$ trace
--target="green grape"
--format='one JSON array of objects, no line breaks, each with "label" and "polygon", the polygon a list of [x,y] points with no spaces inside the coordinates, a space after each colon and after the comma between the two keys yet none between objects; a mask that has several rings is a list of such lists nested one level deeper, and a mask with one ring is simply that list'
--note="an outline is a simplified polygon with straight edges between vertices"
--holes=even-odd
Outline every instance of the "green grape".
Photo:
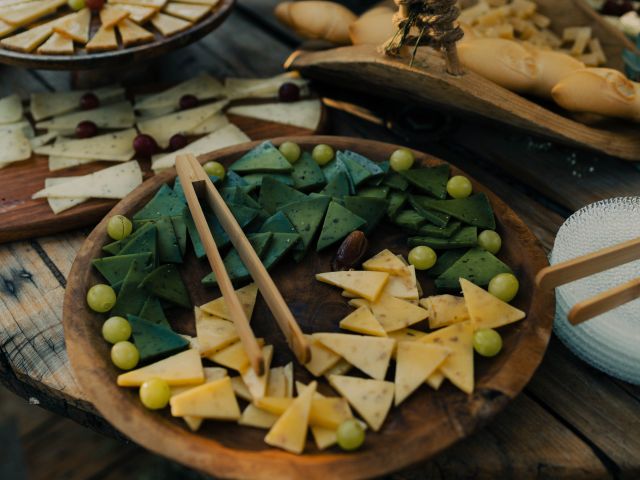
[{"label": "green grape", "polygon": [[290,162],[288,163],[294,164],[300,158],[301,152],[299,145],[293,142],[289,141],[285,141],[279,146],[279,150],[284,157]]},{"label": "green grape", "polygon": [[447,184],[446,189],[450,196],[457,199],[464,198],[468,197],[472,192],[472,187],[471,183],[468,178],[458,175],[450,178]]},{"label": "green grape", "polygon": [[225,170],[224,166],[220,163],[215,161],[209,161],[202,166],[208,175],[212,175],[217,177],[221,180],[223,180],[225,176]]},{"label": "green grape", "polygon": [[437,256],[434,250],[427,246],[417,246],[412,249],[409,253],[408,258],[409,263],[414,266],[418,270],[425,270],[429,269],[433,267],[437,260]]},{"label": "green grape", "polygon": [[414,153],[405,148],[401,148],[394,151],[391,155],[389,159],[390,168],[397,172],[408,170],[413,166],[415,159]]},{"label": "green grape", "polygon": [[120,369],[125,370],[130,370],[136,367],[139,361],[139,352],[136,346],[132,343],[128,341],[122,341],[113,345],[111,349],[111,359],[114,365]]},{"label": "green grape", "polygon": [[362,425],[356,419],[348,419],[339,425],[337,432],[337,440],[338,444],[343,450],[350,451],[358,449],[363,443],[365,439],[365,431]]},{"label": "green grape", "polygon": [[89,307],[94,311],[100,313],[105,313],[112,309],[116,302],[116,294],[111,286],[104,284],[96,284],[88,290],[86,299]]},{"label": "green grape", "polygon": [[114,240],[121,240],[129,236],[133,230],[133,226],[131,221],[126,217],[122,215],[113,215],[109,220],[107,226],[107,232],[109,236]]},{"label": "green grape", "polygon": [[510,273],[501,273],[492,278],[489,284],[488,289],[489,293],[502,300],[505,302],[510,302],[517,294],[519,287],[519,283],[516,277]]},{"label": "green grape", "polygon": [[500,235],[496,232],[492,230],[483,230],[478,236],[478,245],[482,248],[491,253],[495,255],[499,252],[502,243]]},{"label": "green grape", "polygon": [[85,8],[85,0],[67,0],[68,5],[72,10],[77,11],[81,10],[81,9]]},{"label": "green grape", "polygon": [[312,153],[312,158],[318,165],[322,166],[330,162],[334,157],[334,151],[332,147],[328,145],[324,144],[318,144],[313,148]]},{"label": "green grape", "polygon": [[132,331],[131,326],[125,318],[118,316],[114,316],[106,320],[102,328],[102,334],[104,339],[111,344],[115,344],[119,342],[128,340],[130,338]]},{"label": "green grape", "polygon": [[502,339],[500,334],[494,329],[487,328],[478,330],[474,333],[473,342],[475,351],[479,354],[486,357],[492,357],[498,354],[502,348]]},{"label": "green grape", "polygon": [[139,392],[140,399],[144,406],[149,409],[154,410],[165,408],[169,401],[171,394],[170,387],[166,381],[158,378],[153,378],[144,382],[141,386]]}]

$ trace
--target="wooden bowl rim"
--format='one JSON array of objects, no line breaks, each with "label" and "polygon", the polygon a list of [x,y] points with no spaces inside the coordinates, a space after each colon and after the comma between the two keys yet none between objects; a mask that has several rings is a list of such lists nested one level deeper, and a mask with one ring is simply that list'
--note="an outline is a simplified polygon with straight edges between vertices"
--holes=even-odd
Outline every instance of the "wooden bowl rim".
[{"label": "wooden bowl rim", "polygon": [[[328,474],[340,478],[368,478],[391,472],[428,459],[484,425],[520,393],[538,367],[544,355],[551,333],[555,300],[554,293],[534,289],[526,322],[527,330],[506,364],[491,379],[502,385],[498,388],[476,388],[473,394],[466,397],[461,413],[440,416],[437,425],[419,425],[407,432],[405,442],[389,445],[383,452],[373,448],[350,453],[326,451],[311,455],[295,455],[277,449],[253,450],[240,450],[223,445],[212,438],[192,433],[175,423],[145,409],[139,403],[136,411],[123,410],[128,401],[124,389],[118,387],[108,373],[94,365],[94,357],[98,354],[88,338],[99,334],[99,327],[84,318],[86,289],[84,280],[91,274],[90,259],[98,256],[105,241],[107,220],[112,214],[128,214],[127,206],[146,201],[164,183],[173,180],[176,175],[175,168],[149,179],[115,206],[95,228],[84,242],[72,266],[64,298],[63,321],[67,350],[73,371],[85,394],[101,414],[120,431],[147,449],[209,474],[226,478],[298,478],[302,476],[312,479],[324,477]],[[489,197],[497,217],[509,223],[529,249],[527,261],[536,271],[548,264],[547,258],[539,242],[515,212],[490,191],[470,177],[475,190],[484,191]],[[364,139],[335,136],[288,136],[271,139],[276,144],[289,140],[306,147],[320,143],[330,144],[336,148],[355,148],[354,143],[379,150],[401,148],[397,145]],[[260,139],[199,156],[201,162],[240,154],[265,141]],[[418,161],[430,164],[447,163],[430,155],[415,151]],[[526,359],[524,370],[516,359]],[[454,174],[464,173],[452,165]],[[453,405],[445,411],[452,413]]]}]

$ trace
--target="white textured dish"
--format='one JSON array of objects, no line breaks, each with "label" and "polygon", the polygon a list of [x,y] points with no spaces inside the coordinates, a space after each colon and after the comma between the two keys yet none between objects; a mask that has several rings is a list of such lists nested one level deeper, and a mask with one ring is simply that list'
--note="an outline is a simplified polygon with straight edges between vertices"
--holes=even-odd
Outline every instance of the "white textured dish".
[{"label": "white textured dish", "polygon": [[[578,302],[640,276],[640,259],[562,286],[556,289],[556,313],[554,331],[566,346],[586,362],[610,375],[631,383],[640,384],[640,298],[577,326],[572,326],[567,319],[567,312]],[[556,238],[550,261],[552,265],[640,236],[640,197],[621,197],[601,201],[587,206],[574,213],[561,227]]]}]

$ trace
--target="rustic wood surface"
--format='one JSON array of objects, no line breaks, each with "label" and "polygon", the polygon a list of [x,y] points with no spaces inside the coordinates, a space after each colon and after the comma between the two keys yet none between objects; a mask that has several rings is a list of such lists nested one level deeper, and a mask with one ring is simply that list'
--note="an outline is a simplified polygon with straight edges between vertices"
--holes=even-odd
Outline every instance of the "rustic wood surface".
[{"label": "rustic wood surface", "polygon": [[[394,479],[450,478],[603,478],[637,478],[640,472],[640,388],[613,379],[580,362],[560,342],[552,339],[545,359],[524,392],[482,430],[425,463],[392,475]],[[583,151],[561,147],[531,136],[455,117],[446,138],[412,146],[446,160],[468,172],[511,206],[549,251],[557,230],[569,213],[596,200],[640,193],[640,170],[628,162]],[[71,375],[62,334],[61,320],[63,295],[71,265],[88,232],[87,230],[0,245],[0,380],[24,398],[100,432],[121,438],[92,408]],[[282,63],[298,45],[298,38],[278,25],[269,13],[275,1],[244,0],[230,17],[214,34],[191,46],[144,66],[129,65],[99,74],[101,80],[123,79],[172,83],[205,69],[216,75],[263,76],[280,73]],[[69,478],[117,479],[127,475],[139,475],[147,469],[177,472],[147,455],[124,446],[118,451],[109,450],[112,463],[90,472],[85,466],[91,455],[76,462],[80,474],[64,471]],[[70,77],[65,74],[0,67],[0,94],[15,92],[26,97],[30,91],[62,90],[70,87]],[[402,140],[385,129],[338,111],[331,111],[331,133],[398,143]],[[29,445],[36,451],[30,462],[43,462],[45,453],[69,455],[58,439],[69,439],[76,444],[81,435],[57,424],[46,441],[33,432]],[[325,88],[328,95],[346,94],[369,108],[387,108],[387,103],[349,91],[346,87],[339,89]],[[80,85],[91,77],[84,74],[74,79]],[[29,421],[39,416],[36,406],[34,411]]]}]

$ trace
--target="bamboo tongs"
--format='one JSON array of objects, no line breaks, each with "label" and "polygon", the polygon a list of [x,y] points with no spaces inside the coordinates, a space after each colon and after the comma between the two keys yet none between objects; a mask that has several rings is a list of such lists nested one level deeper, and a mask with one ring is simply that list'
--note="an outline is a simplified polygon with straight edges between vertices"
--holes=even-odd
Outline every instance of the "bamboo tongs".
[{"label": "bamboo tongs", "polygon": [[[574,259],[544,268],[535,276],[538,287],[545,289],[551,289],[578,279],[636,260],[640,259],[640,237],[578,257]],[[640,297],[640,277],[575,304],[568,314],[568,320],[572,325],[576,325],[603,313]]]},{"label": "bamboo tongs", "polygon": [[299,363],[306,364],[310,358],[310,348],[308,343],[282,296],[239,225],[217,190],[200,164],[192,154],[179,155],[176,160],[176,167],[192,217],[203,244],[206,254],[242,343],[249,359],[252,369],[259,375],[263,375],[264,365],[262,351],[255,337],[231,282],[202,210],[199,199],[205,200],[216,216],[257,285]]}]

